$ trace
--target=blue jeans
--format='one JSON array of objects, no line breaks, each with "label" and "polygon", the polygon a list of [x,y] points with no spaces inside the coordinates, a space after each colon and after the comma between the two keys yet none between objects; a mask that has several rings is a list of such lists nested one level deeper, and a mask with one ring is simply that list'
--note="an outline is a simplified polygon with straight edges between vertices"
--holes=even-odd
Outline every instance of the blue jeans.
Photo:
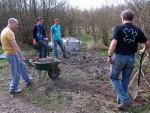
[{"label": "blue jeans", "polygon": [[38,44],[39,42],[39,50],[38,48],[39,52],[39,57],[41,58],[45,58],[47,56],[48,48],[48,43],[47,45],[46,41],[42,40],[39,40]]},{"label": "blue jeans", "polygon": [[[134,64],[135,58],[135,56],[133,55],[121,55],[115,54],[113,57],[113,62],[110,67],[110,73],[109,77],[111,81],[112,85],[115,90],[117,94],[117,99],[118,103],[124,103],[122,102],[130,101],[130,98],[128,92],[128,86],[130,79]],[[120,77],[120,72],[121,74],[121,80]]]},{"label": "blue jeans", "polygon": [[64,59],[66,56],[66,52],[64,47],[63,44],[62,40],[54,40],[54,55],[57,59],[58,56],[57,47],[58,44],[63,54]]},{"label": "blue jeans", "polygon": [[23,79],[26,83],[27,85],[30,81],[29,77],[26,71],[25,65],[24,65],[23,61],[20,61],[17,56],[18,55],[13,54],[11,55],[6,55],[6,58],[9,64],[10,68],[11,75],[11,79],[9,91],[15,91],[18,89],[19,79],[20,81],[20,76],[21,74]]}]

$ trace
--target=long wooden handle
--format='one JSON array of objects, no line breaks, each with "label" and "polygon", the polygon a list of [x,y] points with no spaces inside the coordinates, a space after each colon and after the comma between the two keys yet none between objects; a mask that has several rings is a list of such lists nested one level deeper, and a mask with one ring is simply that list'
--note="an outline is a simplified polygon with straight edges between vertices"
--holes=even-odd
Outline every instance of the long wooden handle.
[{"label": "long wooden handle", "polygon": [[138,82],[138,88],[140,86],[140,82],[141,74],[142,63],[143,59],[145,53],[142,53],[141,55],[139,67],[139,71]]}]

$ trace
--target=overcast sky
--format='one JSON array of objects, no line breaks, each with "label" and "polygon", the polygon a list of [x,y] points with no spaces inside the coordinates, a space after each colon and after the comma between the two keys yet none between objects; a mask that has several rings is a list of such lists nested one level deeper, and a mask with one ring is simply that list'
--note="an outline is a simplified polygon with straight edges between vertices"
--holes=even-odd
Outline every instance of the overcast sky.
[{"label": "overcast sky", "polygon": [[67,0],[72,7],[77,7],[82,10],[87,9],[96,8],[100,8],[102,6],[107,4],[108,5],[113,5],[111,4],[115,5],[123,3],[123,0]]}]

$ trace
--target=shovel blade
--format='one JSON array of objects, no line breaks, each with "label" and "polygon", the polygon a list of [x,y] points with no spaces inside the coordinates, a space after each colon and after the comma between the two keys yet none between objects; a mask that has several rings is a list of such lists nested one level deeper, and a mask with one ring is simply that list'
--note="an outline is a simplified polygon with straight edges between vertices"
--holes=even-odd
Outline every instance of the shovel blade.
[{"label": "shovel blade", "polygon": [[131,94],[133,99],[136,100],[137,98],[137,96],[138,98],[141,92],[141,88],[139,86],[135,86],[134,90],[133,88],[133,93]]}]

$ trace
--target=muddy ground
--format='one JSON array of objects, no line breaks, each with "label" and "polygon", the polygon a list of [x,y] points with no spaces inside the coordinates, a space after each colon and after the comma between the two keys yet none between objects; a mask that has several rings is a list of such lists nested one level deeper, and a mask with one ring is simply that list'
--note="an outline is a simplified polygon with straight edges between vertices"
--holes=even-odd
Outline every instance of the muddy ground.
[{"label": "muddy ground", "polygon": [[[37,71],[33,74],[34,70],[35,69],[27,65],[27,69],[29,74],[33,81],[33,85],[27,88],[26,88],[22,79],[20,82],[20,87],[24,89],[22,93],[14,96],[11,96],[8,92],[8,87],[10,79],[9,76],[8,64],[4,61],[0,65],[0,113],[125,113],[150,113],[150,89],[142,78],[142,97],[139,101],[134,101],[134,106],[127,111],[116,111],[116,105],[115,94],[111,86],[110,82],[108,78],[109,68],[109,64],[106,62],[107,58],[99,55],[94,52],[83,51],[84,52],[71,55],[69,59],[63,61],[59,66],[61,72],[59,78],[55,80],[51,80],[47,75],[43,80],[39,79]],[[149,69],[150,65],[147,63],[144,69],[146,75],[145,76],[150,84],[150,71]]]}]

